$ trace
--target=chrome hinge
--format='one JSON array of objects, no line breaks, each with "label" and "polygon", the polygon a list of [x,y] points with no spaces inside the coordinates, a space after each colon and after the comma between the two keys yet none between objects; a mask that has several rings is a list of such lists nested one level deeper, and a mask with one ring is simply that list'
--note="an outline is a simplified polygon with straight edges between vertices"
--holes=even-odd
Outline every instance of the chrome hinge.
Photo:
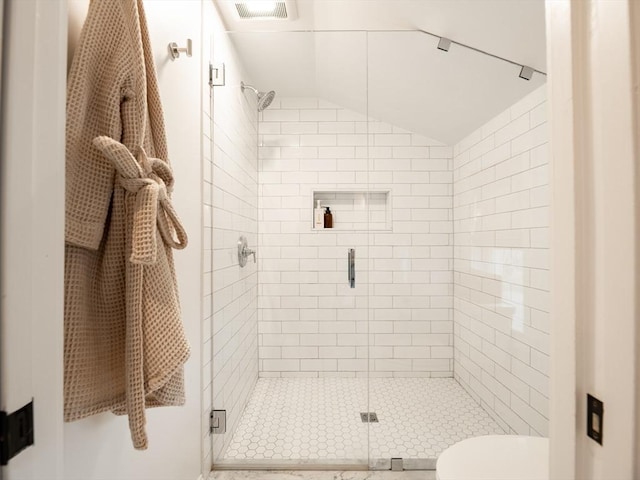
[{"label": "chrome hinge", "polygon": [[216,66],[209,64],[209,83],[210,87],[219,86],[225,86],[225,64],[223,63]]},{"label": "chrome hinge", "polygon": [[212,410],[210,414],[210,434],[222,434],[226,433],[226,410]]},{"label": "chrome hinge", "polygon": [[402,471],[404,470],[403,463],[403,458],[391,458],[391,470],[394,471]]},{"label": "chrome hinge", "polygon": [[18,410],[10,414],[3,411],[0,412],[0,465],[4,466],[8,464],[9,460],[34,443],[33,399],[32,401]]}]

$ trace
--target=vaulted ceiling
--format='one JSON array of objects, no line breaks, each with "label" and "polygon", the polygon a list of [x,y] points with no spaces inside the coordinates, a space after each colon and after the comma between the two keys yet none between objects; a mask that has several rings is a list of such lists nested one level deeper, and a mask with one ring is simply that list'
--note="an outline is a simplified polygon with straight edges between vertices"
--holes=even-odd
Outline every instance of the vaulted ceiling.
[{"label": "vaulted ceiling", "polygon": [[[546,81],[546,76],[536,73],[529,82],[518,78],[521,64],[546,72],[544,0],[297,0],[298,19],[294,20],[268,20],[254,21],[238,20],[233,0],[216,0],[219,10],[252,82],[261,90],[275,90],[281,96],[316,96],[452,145]],[[454,44],[447,53],[437,49],[438,38],[418,31],[430,32],[510,60],[520,65],[514,65]]]}]

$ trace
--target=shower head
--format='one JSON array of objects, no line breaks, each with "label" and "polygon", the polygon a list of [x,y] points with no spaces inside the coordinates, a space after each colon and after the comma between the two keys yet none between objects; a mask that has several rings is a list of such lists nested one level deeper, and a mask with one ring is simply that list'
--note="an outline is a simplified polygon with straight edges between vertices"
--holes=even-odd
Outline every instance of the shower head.
[{"label": "shower head", "polygon": [[262,111],[268,107],[272,102],[275,96],[275,90],[274,92],[273,90],[265,93],[259,93],[258,96],[258,111]]},{"label": "shower head", "polygon": [[257,89],[252,86],[245,84],[241,81],[241,87],[242,93],[247,88],[253,91],[257,96],[258,101],[257,106],[258,111],[260,112],[267,108],[272,102],[275,96],[275,91],[263,92],[258,91]]}]

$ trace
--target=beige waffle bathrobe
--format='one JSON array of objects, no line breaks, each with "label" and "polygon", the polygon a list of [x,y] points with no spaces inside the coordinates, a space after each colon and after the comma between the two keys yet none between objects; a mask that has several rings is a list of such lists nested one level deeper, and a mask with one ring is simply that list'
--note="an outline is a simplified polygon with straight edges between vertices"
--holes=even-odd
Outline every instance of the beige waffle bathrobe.
[{"label": "beige waffle bathrobe", "polygon": [[69,76],[67,103],[66,148],[66,213],[64,394],[65,420],[72,421],[108,410],[128,416],[134,448],[146,449],[145,407],[184,404],[183,366],[189,355],[189,347],[183,331],[171,248],[185,247],[186,236],[171,206],[169,195],[173,184],[172,172],[168,160],[162,111],[153,59],[141,0],[92,0]]}]

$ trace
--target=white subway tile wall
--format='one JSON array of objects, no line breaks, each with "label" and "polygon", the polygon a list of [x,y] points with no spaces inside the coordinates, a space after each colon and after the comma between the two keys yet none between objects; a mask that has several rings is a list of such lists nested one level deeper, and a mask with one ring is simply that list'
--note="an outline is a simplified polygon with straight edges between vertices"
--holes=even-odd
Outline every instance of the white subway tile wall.
[{"label": "white subway tile wall", "polygon": [[[316,98],[277,98],[262,114],[259,125],[259,269],[258,332],[260,376],[267,377],[358,377],[368,375],[388,377],[453,376],[453,298],[452,149],[435,141],[380,121],[367,121],[366,117]],[[331,207],[335,229],[313,231],[314,191],[324,206]],[[356,287],[351,290],[347,280],[347,249],[356,248]],[[377,193],[368,197],[357,193],[368,188]]]},{"label": "white subway tile wall", "polygon": [[[240,88],[243,69],[221,23],[214,31],[212,64],[226,63],[226,86],[213,88],[212,116],[209,86],[204,82],[203,98],[205,113],[203,174],[204,188],[204,284],[203,309],[206,313],[203,324],[204,356],[203,424],[205,440],[203,446],[205,460],[211,468],[211,452],[214,460],[220,458],[230,442],[235,429],[256,385],[258,377],[257,312],[258,277],[256,265],[250,260],[244,268],[239,267],[237,253],[237,240],[242,235],[246,236],[250,247],[255,249],[258,239],[258,203],[257,100],[251,91],[243,95]],[[210,408],[226,410],[227,434],[209,436],[208,429]],[[210,11],[208,18],[217,18],[213,5],[205,3]]]},{"label": "white subway tile wall", "polygon": [[548,435],[549,297],[549,243],[549,160],[546,117],[546,85],[526,97],[454,146],[453,170],[454,288],[455,378],[498,422],[506,431],[519,434]]}]

